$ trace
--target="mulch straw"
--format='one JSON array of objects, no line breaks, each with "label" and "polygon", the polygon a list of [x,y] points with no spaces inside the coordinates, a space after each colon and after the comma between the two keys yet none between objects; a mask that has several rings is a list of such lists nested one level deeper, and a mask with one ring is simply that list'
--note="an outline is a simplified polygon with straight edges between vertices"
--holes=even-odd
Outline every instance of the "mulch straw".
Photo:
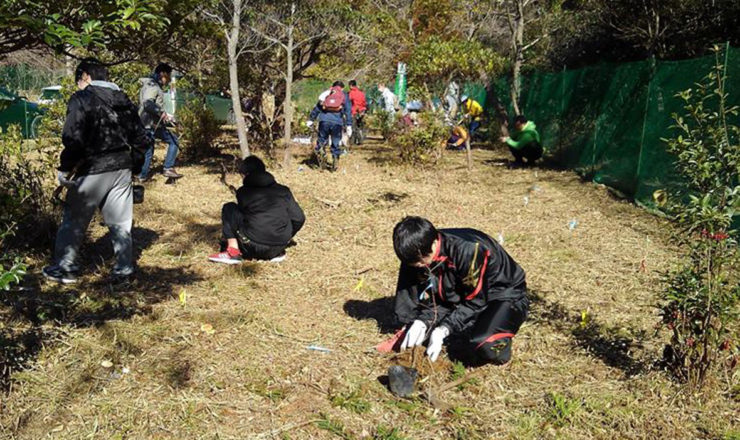
[{"label": "mulch straw", "polygon": [[[565,171],[542,169],[508,169],[496,166],[509,152],[474,150],[474,169],[467,170],[464,156],[446,152],[442,164],[426,169],[396,165],[394,148],[371,141],[342,158],[339,173],[328,173],[301,164],[311,147],[293,148],[300,154],[289,168],[271,167],[278,181],[289,186],[308,217],[283,263],[226,267],[205,260],[218,247],[221,205],[234,197],[219,181],[219,159],[178,167],[186,176],[175,186],[165,186],[161,177],[147,185],[147,201],[135,208],[134,234],[142,277],[133,286],[113,291],[97,283],[109,265],[106,241],[84,248],[86,275],[70,307],[84,308],[87,314],[58,314],[52,324],[65,330],[58,341],[48,340],[29,370],[16,374],[11,393],[3,397],[0,432],[14,438],[42,438],[54,429],[59,438],[99,437],[162,438],[276,438],[287,433],[291,438],[370,438],[381,427],[400,427],[399,436],[416,439],[463,438],[720,438],[732,429],[740,430],[740,405],[721,392],[709,392],[699,398],[676,397],[677,388],[662,372],[649,369],[666,339],[653,328],[658,319],[654,309],[661,273],[676,261],[662,221]],[[393,320],[393,300],[398,264],[391,242],[392,227],[405,215],[424,215],[439,227],[473,227],[503,238],[505,248],[525,270],[532,303],[529,319],[514,339],[513,360],[507,365],[477,367],[475,381],[450,386],[452,365],[445,353],[431,367],[421,348],[414,361],[422,376],[420,387],[451,406],[450,417],[417,400],[398,402],[379,381],[392,363],[412,364],[411,353],[384,354],[370,348],[389,338],[400,326]],[[30,302],[17,309],[0,305],[0,319],[11,327],[20,320],[17,310],[30,310]],[[132,373],[110,382],[100,360],[109,359],[116,370],[130,365]],[[562,396],[573,408],[567,417],[559,419],[552,395]],[[97,325],[79,325],[69,316],[102,316]],[[62,298],[64,293],[42,284],[42,298]],[[310,355],[309,344],[332,349],[329,355]],[[106,230],[93,225],[90,242],[100,241]],[[583,310],[590,318],[588,331],[578,331]],[[187,288],[187,303],[181,306],[176,293]],[[213,335],[199,330],[203,322],[212,325]],[[239,178],[229,174],[228,181],[237,186]],[[572,218],[579,223],[572,231],[567,226]],[[157,149],[158,164],[165,149]]]}]

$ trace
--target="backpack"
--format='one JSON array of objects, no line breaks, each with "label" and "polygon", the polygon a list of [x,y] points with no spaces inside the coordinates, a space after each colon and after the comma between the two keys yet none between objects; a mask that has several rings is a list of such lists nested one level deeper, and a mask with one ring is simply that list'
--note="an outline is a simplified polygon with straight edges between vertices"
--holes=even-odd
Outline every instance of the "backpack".
[{"label": "backpack", "polygon": [[345,95],[341,87],[337,86],[336,87],[332,87],[330,93],[325,99],[322,106],[325,111],[338,112],[342,110],[344,105],[345,99]]}]

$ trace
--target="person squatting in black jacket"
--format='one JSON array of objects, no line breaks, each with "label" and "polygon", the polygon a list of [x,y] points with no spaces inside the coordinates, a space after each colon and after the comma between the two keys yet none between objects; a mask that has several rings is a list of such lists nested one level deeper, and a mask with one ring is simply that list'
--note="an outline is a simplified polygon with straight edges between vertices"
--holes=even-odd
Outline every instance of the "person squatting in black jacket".
[{"label": "person squatting in black jacket", "polygon": [[116,278],[130,276],[134,271],[131,230],[133,218],[132,172],[138,174],[144,161],[144,153],[152,142],[145,132],[136,108],[125,94],[117,85],[107,81],[107,68],[98,61],[90,59],[79,63],[75,73],[75,79],[79,90],[71,96],[67,106],[67,113],[62,135],[63,148],[58,169],[58,182],[67,189],[62,222],[56,236],[54,254],[54,264],[43,268],[42,273],[46,278],[63,283],[75,283],[79,269],[77,265],[78,251],[95,210],[99,208],[111,234],[116,261],[112,274]]},{"label": "person squatting in black jacket", "polygon": [[526,293],[525,272],[497,242],[483,232],[473,229],[436,229],[429,220],[419,217],[406,217],[395,226],[393,233],[394,250],[401,261],[395,301],[395,312],[399,321],[407,326],[401,349],[420,345],[429,338],[427,353],[431,361],[436,361],[446,337],[453,333],[470,331],[469,350],[474,351],[480,361],[503,365],[511,359],[512,339],[528,315],[529,302]]},{"label": "person squatting in black jacket", "polygon": [[294,236],[302,228],[306,217],[288,187],[278,184],[272,175],[266,171],[264,163],[255,156],[246,157],[240,167],[240,173],[244,176],[242,185],[236,192],[237,203],[229,202],[222,207],[223,236],[226,241],[226,247],[222,246],[222,251],[208,257],[210,261],[236,265],[246,259],[269,260],[277,263],[285,258],[285,250]]}]

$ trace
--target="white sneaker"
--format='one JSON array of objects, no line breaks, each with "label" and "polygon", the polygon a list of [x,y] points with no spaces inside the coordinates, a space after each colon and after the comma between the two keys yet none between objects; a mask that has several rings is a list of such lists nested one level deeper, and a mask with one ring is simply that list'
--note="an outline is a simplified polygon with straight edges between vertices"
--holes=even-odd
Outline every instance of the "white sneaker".
[{"label": "white sneaker", "polygon": [[284,261],[286,258],[286,254],[284,253],[270,260],[269,261],[269,262],[274,263],[278,263]]}]

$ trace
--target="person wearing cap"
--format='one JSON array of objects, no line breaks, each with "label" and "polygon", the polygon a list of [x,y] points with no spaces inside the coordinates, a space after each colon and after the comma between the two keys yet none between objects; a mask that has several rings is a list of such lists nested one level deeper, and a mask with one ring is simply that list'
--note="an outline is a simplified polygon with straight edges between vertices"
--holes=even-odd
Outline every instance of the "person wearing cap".
[{"label": "person wearing cap", "polygon": [[506,143],[515,159],[514,166],[520,166],[525,165],[524,159],[526,159],[526,165],[531,166],[542,157],[543,153],[540,136],[533,121],[528,121],[526,117],[522,115],[517,115],[514,119],[514,129],[510,136],[502,136],[499,141]]},{"label": "person wearing cap", "polygon": [[223,236],[222,251],[208,256],[210,261],[228,264],[238,264],[249,259],[277,262],[285,260],[285,251],[292,239],[305,223],[305,216],[289,188],[277,183],[272,175],[266,171],[264,162],[252,154],[243,160],[239,170],[243,178],[243,184],[236,192],[236,203],[232,202],[223,205],[221,216]]},{"label": "person wearing cap", "polygon": [[480,127],[483,113],[483,109],[480,103],[464,94],[461,98],[461,108],[465,119],[469,121],[468,131],[471,138],[472,138],[479,127]]},{"label": "person wearing cap", "polygon": [[429,220],[419,217],[406,217],[395,226],[393,233],[393,243],[396,254],[401,262],[395,298],[395,311],[397,319],[406,326],[401,341],[400,350],[422,345],[427,340],[427,354],[433,363],[440,355],[445,339],[452,334],[468,334],[465,351],[474,354],[480,363],[504,364],[511,359],[513,338],[527,317],[529,305],[524,271],[499,243],[483,232],[471,228],[447,229],[436,229]]},{"label": "person wearing cap", "polygon": [[[144,125],[150,135],[167,143],[168,147],[163,166],[163,176],[176,179],[182,177],[175,169],[175,163],[179,148],[177,137],[167,129],[167,125],[174,123],[174,117],[166,112],[164,106],[164,95],[163,88],[171,82],[172,67],[165,63],[159,63],[150,77],[140,78],[141,87],[139,99],[139,114]],[[148,179],[154,148],[153,143],[146,153],[144,165],[138,179],[143,181]]]}]

